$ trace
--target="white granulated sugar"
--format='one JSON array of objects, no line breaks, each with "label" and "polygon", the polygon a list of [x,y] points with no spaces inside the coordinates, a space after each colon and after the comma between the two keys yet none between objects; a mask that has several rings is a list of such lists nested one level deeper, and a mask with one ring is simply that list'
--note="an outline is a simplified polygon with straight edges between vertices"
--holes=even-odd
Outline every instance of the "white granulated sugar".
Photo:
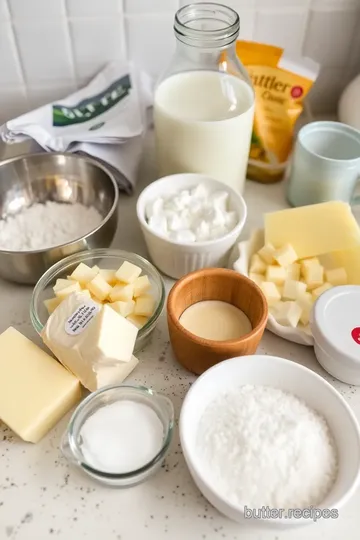
[{"label": "white granulated sugar", "polygon": [[302,508],[320,504],[332,487],[337,474],[337,452],[326,420],[295,396],[277,389],[269,387],[246,385],[220,396],[208,406],[200,420],[197,438],[197,447],[200,465],[207,480],[219,494],[230,502],[256,509],[266,506],[279,509]]},{"label": "white granulated sugar", "polygon": [[84,423],[80,431],[82,453],[87,463],[94,468],[101,471],[112,473],[127,473],[138,469],[144,466],[152,460],[162,448],[164,433],[163,424],[154,410],[143,403],[126,400],[122,400],[102,407],[94,412]]},{"label": "white granulated sugar", "polygon": [[45,249],[68,243],[88,233],[99,225],[103,219],[100,213],[93,207],[87,207],[79,203],[69,204],[49,201],[44,204],[37,203],[6,219],[0,221],[0,249],[12,251],[28,251]]}]

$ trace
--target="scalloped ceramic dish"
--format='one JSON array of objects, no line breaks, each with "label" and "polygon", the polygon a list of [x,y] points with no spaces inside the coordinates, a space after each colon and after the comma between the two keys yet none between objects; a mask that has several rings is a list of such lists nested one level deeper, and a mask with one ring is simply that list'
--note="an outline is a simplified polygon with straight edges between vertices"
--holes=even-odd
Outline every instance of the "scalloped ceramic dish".
[{"label": "scalloped ceramic dish", "polygon": [[[242,274],[248,276],[248,269],[251,256],[259,250],[264,244],[264,232],[263,228],[258,230],[254,231],[249,240],[240,242],[235,247],[231,259],[233,262],[233,269]],[[294,328],[280,325],[275,319],[273,315],[269,312],[267,325],[267,329],[279,336],[289,341],[300,344],[310,346],[314,346],[314,340],[312,335],[310,329]]]}]

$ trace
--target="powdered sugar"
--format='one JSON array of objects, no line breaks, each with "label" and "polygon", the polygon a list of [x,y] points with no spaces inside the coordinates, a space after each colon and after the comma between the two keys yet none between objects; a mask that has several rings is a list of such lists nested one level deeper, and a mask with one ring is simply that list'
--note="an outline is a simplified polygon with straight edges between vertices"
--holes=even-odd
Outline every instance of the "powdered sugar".
[{"label": "powdered sugar", "polygon": [[247,385],[222,395],[208,406],[200,420],[197,441],[199,463],[208,482],[225,498],[230,502],[256,509],[266,505],[272,508],[305,508],[322,502],[334,483],[337,472],[337,455],[330,431],[325,419],[295,396],[275,388]]},{"label": "powdered sugar", "polygon": [[79,203],[69,204],[49,201],[44,204],[35,204],[12,216],[0,221],[0,249],[12,251],[28,251],[45,249],[70,242],[88,233],[99,225],[103,219],[100,213],[93,207],[87,207]]}]

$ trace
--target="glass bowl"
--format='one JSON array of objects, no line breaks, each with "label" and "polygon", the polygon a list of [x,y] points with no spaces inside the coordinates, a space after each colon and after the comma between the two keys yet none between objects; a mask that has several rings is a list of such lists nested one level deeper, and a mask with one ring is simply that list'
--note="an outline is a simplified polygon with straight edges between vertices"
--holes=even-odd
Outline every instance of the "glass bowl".
[{"label": "glass bowl", "polygon": [[53,287],[57,279],[66,277],[71,274],[78,264],[83,263],[91,267],[96,265],[100,268],[113,269],[118,269],[124,261],[128,261],[141,268],[143,274],[147,274],[151,283],[151,288],[150,292],[157,301],[155,309],[153,314],[145,325],[139,330],[136,341],[134,353],[143,348],[155,327],[159,317],[163,311],[165,299],[165,289],[163,279],[155,267],[145,259],[137,254],[119,250],[105,249],[93,249],[69,256],[55,264],[48,270],[43,275],[35,285],[31,300],[30,311],[30,316],[33,327],[40,335],[44,327],[49,316],[48,312],[43,301],[54,296]]},{"label": "glass bowl", "polygon": [[[91,394],[81,402],[71,417],[68,427],[62,438],[61,449],[66,458],[95,480],[112,487],[129,487],[141,483],[159,469],[168,451],[172,438],[174,426],[174,408],[170,399],[146,387],[126,385],[116,385],[105,387]],[[95,469],[87,463],[81,449],[81,438],[80,431],[85,421],[98,410],[106,405],[120,401],[125,400],[141,403],[151,408],[159,418],[163,426],[163,439],[160,451],[147,463],[139,469],[120,474],[108,473]]]}]

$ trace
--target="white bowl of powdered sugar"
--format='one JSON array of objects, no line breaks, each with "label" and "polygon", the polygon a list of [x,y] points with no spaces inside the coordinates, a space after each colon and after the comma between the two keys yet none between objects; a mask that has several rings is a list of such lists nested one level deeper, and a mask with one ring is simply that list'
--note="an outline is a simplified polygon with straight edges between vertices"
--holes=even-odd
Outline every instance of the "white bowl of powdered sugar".
[{"label": "white bowl of powdered sugar", "polygon": [[236,358],[222,362],[207,371],[193,384],[184,401],[180,417],[180,438],[185,459],[194,480],[201,492],[221,513],[238,522],[281,528],[298,526],[337,518],[341,507],[349,500],[359,483],[360,459],[360,432],[355,416],[341,395],[325,380],[307,368],[286,359],[261,355]]}]

